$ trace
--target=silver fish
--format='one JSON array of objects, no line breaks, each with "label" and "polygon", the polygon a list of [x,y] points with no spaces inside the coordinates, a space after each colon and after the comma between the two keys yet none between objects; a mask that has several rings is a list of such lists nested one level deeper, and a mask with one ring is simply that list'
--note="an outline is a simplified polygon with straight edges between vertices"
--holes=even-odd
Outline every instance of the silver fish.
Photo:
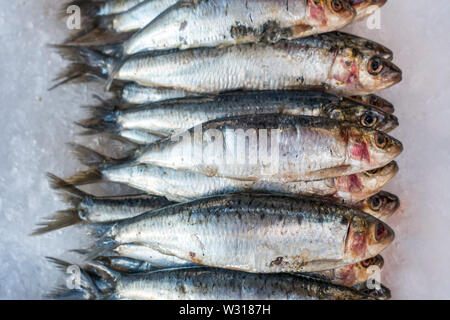
[{"label": "silver fish", "polygon": [[131,81],[143,86],[187,91],[202,94],[210,94],[243,89],[250,90],[271,90],[320,88],[335,94],[346,96],[370,94],[398,83],[402,78],[402,71],[391,62],[375,54],[376,51],[360,50],[349,41],[338,40],[325,34],[291,41],[281,41],[274,45],[254,44],[246,44],[222,48],[200,48],[157,55],[150,53],[129,57],[124,60],[107,56],[83,47],[59,47],[64,55],[76,63],[60,75],[59,80],[83,76],[87,69],[100,69],[98,71],[109,78],[107,85],[108,89],[114,80]]},{"label": "silver fish", "polygon": [[[122,159],[106,159],[93,154],[86,153],[87,165],[101,169],[95,174],[100,177],[114,164],[129,165],[146,164],[179,170],[186,170],[212,177],[220,177],[251,181],[284,182],[309,181],[353,174],[382,167],[402,152],[402,143],[384,133],[345,122],[317,117],[291,116],[270,114],[262,115],[240,116],[210,121],[186,132],[179,136],[173,136],[137,149],[129,156]],[[73,181],[75,185],[83,181]],[[84,160],[81,152],[80,160]]]},{"label": "silver fish", "polygon": [[355,9],[357,14],[355,20],[357,21],[362,20],[373,14],[376,10],[382,7],[388,1],[386,0],[347,0],[349,4],[351,4]]},{"label": "silver fish", "polygon": [[266,0],[262,2],[258,0],[210,0],[206,1],[183,1],[166,11],[144,28],[122,44],[122,55],[131,55],[141,52],[159,50],[182,49],[197,47],[212,47],[264,41],[263,42],[274,43],[281,39],[294,39],[338,29],[346,25],[352,21],[356,14],[355,10],[346,2],[342,0]]},{"label": "silver fish", "polygon": [[143,104],[152,103],[183,98],[195,96],[195,94],[190,93],[180,90],[160,89],[141,86],[131,83],[124,86],[123,88],[116,90],[116,92],[122,102],[126,104]]},{"label": "silver fish", "polygon": [[394,240],[394,232],[387,225],[375,218],[360,211],[312,199],[273,195],[245,194],[211,197],[170,206],[129,219],[120,221],[111,227],[94,226],[105,232],[103,237],[96,243],[93,254],[107,250],[128,243],[139,243],[150,247],[162,253],[175,256],[181,259],[204,265],[258,273],[299,272],[323,271],[355,263],[375,256]]},{"label": "silver fish", "polygon": [[[106,177],[112,181],[123,183],[150,193],[160,195],[161,197],[146,195],[127,195],[116,197],[98,197],[90,195],[54,175],[49,175],[52,187],[62,191],[60,195],[70,208],[58,212],[39,224],[39,228],[34,231],[33,235],[41,234],[80,223],[95,223],[110,222],[129,218],[153,210],[174,204],[172,201],[182,202],[204,197],[229,193],[250,192],[279,193],[315,197],[339,204],[345,204],[373,215],[377,217],[389,215],[392,209],[389,201],[379,200],[384,204],[374,207],[374,199],[366,199],[377,192],[394,177],[398,170],[397,164],[393,162],[373,172],[366,172],[335,178],[305,182],[276,183],[241,181],[223,178],[208,177],[193,173],[143,165],[136,167],[120,167],[115,170],[111,169],[106,172]],[[191,187],[196,184],[196,188]]]},{"label": "silver fish", "polygon": [[[370,279],[374,274],[375,270],[383,268],[384,264],[384,259],[379,255],[357,263],[330,270],[318,272],[302,273],[298,274],[318,278],[332,283],[336,285],[340,285],[350,287],[363,283]],[[174,268],[199,267],[199,265],[179,259],[178,263],[172,262],[173,257],[160,254],[161,258],[158,266],[149,261],[154,259],[148,259],[144,261],[121,256],[104,256],[94,259],[100,262],[109,268],[124,273],[132,274],[135,273],[142,273],[154,271],[160,268]],[[152,249],[144,246],[144,249],[135,248],[138,250],[147,250],[151,251]],[[154,255],[159,252],[153,250],[153,252],[148,252],[149,255]]]},{"label": "silver fish", "polygon": [[[64,13],[68,7],[72,5],[75,5],[79,7],[84,15],[93,17],[98,16],[104,16],[121,13],[126,11],[148,0],[107,0],[103,1],[85,0],[74,0],[64,5],[63,9]],[[153,0],[156,2],[161,0]]]},{"label": "silver fish", "polygon": [[[120,273],[112,270],[100,263],[93,262],[82,268],[82,284],[77,291],[65,289],[60,289],[53,293],[52,297],[61,299],[70,298],[92,299],[161,300],[251,300],[335,300],[378,299],[362,291],[332,284],[315,278],[304,276],[281,274],[254,274],[228,270],[200,267],[196,268],[170,269],[129,275]],[[56,259],[51,260],[63,269],[72,264]]]},{"label": "silver fish", "polygon": [[296,91],[267,92],[263,91],[258,93],[244,93],[224,94],[213,98],[195,99],[187,99],[157,104],[146,105],[122,110],[106,106],[92,107],[92,118],[77,123],[93,132],[109,131],[125,137],[130,131],[135,134],[136,130],[141,130],[143,134],[148,132],[166,137],[172,135],[181,133],[191,128],[214,119],[250,114],[267,114],[272,113],[292,115],[318,116],[358,123],[362,126],[388,132],[398,126],[398,118],[375,107],[356,103],[351,100],[320,92]]}]

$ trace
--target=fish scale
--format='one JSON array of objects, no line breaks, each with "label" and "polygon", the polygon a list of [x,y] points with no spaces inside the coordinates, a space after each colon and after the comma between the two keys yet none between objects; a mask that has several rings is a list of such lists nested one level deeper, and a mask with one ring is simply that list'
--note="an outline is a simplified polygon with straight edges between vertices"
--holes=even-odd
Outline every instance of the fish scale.
[{"label": "fish scale", "polygon": [[252,195],[236,195],[212,197],[167,207],[129,219],[120,221],[106,233],[107,237],[98,244],[100,248],[106,239],[111,239],[116,246],[126,243],[139,243],[150,247],[162,253],[175,256],[185,260],[207,265],[251,272],[283,272],[320,271],[354,263],[367,258],[366,254],[376,254],[392,241],[393,233],[388,226],[382,226],[387,230],[386,239],[379,240],[379,244],[368,246],[368,251],[355,256],[346,248],[349,238],[349,227],[356,221],[365,221],[365,231],[370,238],[370,224],[383,224],[376,219],[359,211],[310,199],[293,198],[284,196],[256,194]]}]

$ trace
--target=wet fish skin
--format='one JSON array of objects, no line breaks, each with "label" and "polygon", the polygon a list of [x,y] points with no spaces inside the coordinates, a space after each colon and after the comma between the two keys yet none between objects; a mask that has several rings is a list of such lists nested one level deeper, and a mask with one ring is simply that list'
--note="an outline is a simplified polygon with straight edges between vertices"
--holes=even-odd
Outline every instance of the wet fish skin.
[{"label": "wet fish skin", "polygon": [[106,29],[112,32],[130,32],[138,30],[146,26],[167,9],[178,2],[178,0],[153,0],[149,1],[144,1],[137,5],[125,11],[118,13],[113,16],[109,16],[99,19],[101,24],[103,24]]},{"label": "wet fish skin", "polygon": [[[339,204],[344,204],[361,210],[377,217],[384,217],[396,210],[386,201],[382,208],[374,208],[367,198],[379,191],[388,182],[394,177],[398,170],[398,166],[394,161],[384,167],[370,172],[365,172],[342,177],[305,182],[279,183],[243,181],[212,177],[180,171],[143,165],[132,167],[109,168],[104,175],[113,182],[123,183],[149,193],[160,195],[160,197],[149,195],[125,195],[118,197],[96,197],[85,193],[79,189],[54,175],[49,176],[52,187],[59,189],[61,198],[71,207],[57,213],[39,224],[33,235],[41,234],[80,223],[96,223],[111,222],[139,215],[145,212],[158,209],[173,204],[170,200],[180,202],[193,200],[208,196],[231,193],[249,192],[287,194],[299,196],[309,196]],[[137,259],[142,260],[142,254]],[[192,185],[199,186],[192,189]],[[128,256],[122,252],[121,256]],[[130,258],[136,258],[133,254]]]},{"label": "wet fish skin", "polygon": [[123,89],[117,90],[117,94],[120,98],[123,103],[128,104],[143,104],[160,102],[169,100],[173,100],[182,98],[195,96],[195,94],[190,93],[180,90],[176,90],[152,88],[138,85],[133,83],[131,83],[124,86]]},{"label": "wet fish skin", "polygon": [[[321,0],[317,1],[305,0],[267,0],[263,2],[256,0],[248,0],[244,2],[240,0],[210,0],[208,1],[182,1],[170,8],[124,43],[122,49],[122,55],[131,55],[141,52],[158,50],[185,49],[196,47],[212,47],[264,41],[262,42],[274,43],[281,39],[293,39],[338,29],[351,22],[357,13],[349,4],[342,0]],[[205,28],[206,24],[213,27]]]},{"label": "wet fish skin", "polygon": [[[205,48],[188,50],[156,56],[141,55],[128,58],[113,73],[111,64],[106,72],[110,74],[109,82],[116,80],[132,81],[141,85],[158,88],[162,87],[199,93],[214,93],[239,89],[256,90],[309,89],[313,87],[324,87],[329,92],[345,96],[370,94],[389,87],[402,80],[401,70],[391,62],[378,56],[369,55],[350,46],[337,49],[333,46],[336,42],[322,39],[319,34],[318,38],[307,38],[288,42],[282,41],[273,45],[250,44],[221,48]],[[330,50],[337,50],[331,55]],[[249,79],[248,74],[253,74]]]},{"label": "wet fish skin", "polygon": [[354,205],[353,207],[357,208],[383,221],[385,221],[390,217],[397,211],[400,206],[400,202],[399,198],[395,195],[391,193],[383,191],[380,192]]},{"label": "wet fish skin", "polygon": [[230,299],[235,300],[325,300],[376,299],[355,289],[334,285],[311,277],[281,274],[250,274],[236,271],[201,267],[197,268],[173,269],[157,271],[141,274],[126,275],[116,272],[99,263],[91,263],[84,268],[92,278],[96,288],[102,293],[98,296],[90,293],[91,287],[82,287],[79,291],[86,292],[84,296],[103,299],[150,300],[226,300]]},{"label": "wet fish skin", "polygon": [[386,112],[390,113],[394,113],[395,110],[393,104],[386,100],[378,96],[374,95],[368,95],[364,96],[355,96],[349,97],[352,99],[357,101],[378,107]]},{"label": "wet fish skin", "polygon": [[[249,114],[267,114],[272,113],[294,115],[319,116],[339,120],[358,123],[362,126],[382,131],[389,132],[398,126],[398,119],[394,116],[372,106],[359,104],[350,100],[321,92],[297,91],[283,91],[267,92],[263,91],[258,93],[242,93],[226,94],[209,98],[195,98],[179,100],[157,104],[144,105],[132,108],[120,109],[101,106],[91,108],[91,118],[78,122],[85,128],[94,132],[105,130],[112,131],[123,137],[129,135],[132,141],[141,143],[145,141],[155,142],[157,140],[151,133],[163,136],[168,136],[181,133],[191,128],[214,119]],[[151,134],[148,140],[146,134]],[[145,135],[143,140],[140,134]]]},{"label": "wet fish skin", "polygon": [[81,0],[74,0],[64,5],[63,11],[66,12],[66,8],[72,5],[78,6],[83,14],[84,15],[93,17],[98,16],[103,16],[115,14],[126,11],[134,7],[147,0],[109,0],[103,1]]},{"label": "wet fish skin", "polygon": [[[194,139],[194,147],[204,153],[191,158],[190,153],[194,150],[191,143],[191,139],[171,137],[137,150],[132,160],[124,159],[124,163],[135,164],[147,164],[181,170],[188,170],[209,176],[213,176],[245,180],[260,181],[258,180],[291,182],[296,181],[306,181],[346,175],[374,169],[385,165],[391,161],[403,150],[400,142],[384,133],[361,127],[345,122],[317,117],[306,117],[279,115],[263,115],[241,116],[215,120],[202,124],[203,140],[201,134],[196,135],[201,138]],[[240,155],[240,161],[238,166],[225,162],[226,157],[231,156],[226,148],[228,143],[235,143],[236,133],[230,129],[235,130],[240,129],[244,131],[266,129],[269,142],[272,138],[272,128],[277,130],[279,142],[277,151],[283,156],[279,158],[278,166],[267,175],[267,168],[261,167],[261,163],[244,160],[245,153]],[[209,134],[222,134],[223,145],[212,141]],[[315,160],[312,164],[310,159],[303,155],[315,154]],[[195,134],[196,127],[188,131],[191,137]],[[333,157],[329,157],[331,148]]]},{"label": "wet fish skin", "polygon": [[[125,243],[140,243],[151,247],[165,254],[173,255],[185,260],[205,265],[243,271],[264,273],[321,271],[355,263],[376,255],[393,241],[394,233],[388,226],[371,216],[356,210],[310,199],[302,199],[284,196],[255,194],[253,195],[230,195],[207,198],[164,208],[126,220],[122,220],[109,229],[96,246],[100,250],[104,247],[115,247]],[[231,262],[230,255],[235,257]]]},{"label": "wet fish skin", "polygon": [[144,245],[140,245],[131,243],[120,245],[110,251],[102,254],[111,258],[122,257],[130,259],[139,261],[143,261],[153,268],[174,268],[187,267],[197,265],[193,263],[179,258],[175,256],[165,255],[158,251]]}]

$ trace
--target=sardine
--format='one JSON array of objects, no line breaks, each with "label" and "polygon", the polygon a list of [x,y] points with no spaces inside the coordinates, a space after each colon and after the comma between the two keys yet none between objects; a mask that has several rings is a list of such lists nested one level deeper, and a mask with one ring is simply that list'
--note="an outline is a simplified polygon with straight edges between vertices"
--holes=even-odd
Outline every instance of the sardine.
[{"label": "sardine", "polygon": [[286,182],[309,181],[348,175],[378,168],[387,164],[400,154],[403,148],[400,142],[384,133],[345,122],[317,117],[293,116],[270,114],[232,117],[223,119],[214,120],[193,128],[179,136],[173,136],[136,149],[127,157],[120,159],[106,158],[87,149],[85,154],[80,153],[80,160],[86,164],[99,169],[92,171],[85,178],[83,172],[70,180],[74,185],[85,184],[95,176],[95,180],[101,179],[103,175],[108,175],[107,171],[110,167],[113,172],[117,172],[116,165],[130,166],[140,164],[145,164],[178,170],[186,170],[212,177],[221,177],[249,181]]},{"label": "sardine", "polygon": [[301,272],[323,271],[355,263],[375,256],[394,240],[394,232],[389,226],[369,215],[357,210],[312,199],[275,195],[244,194],[211,197],[174,205],[146,213],[133,218],[119,221],[111,227],[93,226],[105,235],[96,243],[92,255],[128,243],[137,243],[148,246],[162,253],[175,256],[181,259],[204,265],[258,273]]},{"label": "sardine", "polygon": [[140,31],[124,42],[121,49],[123,55],[132,55],[139,52],[176,49],[186,49],[196,47],[212,47],[257,42],[275,43],[281,39],[294,39],[339,29],[350,23],[354,18],[357,12],[345,0],[266,0],[262,2],[258,0],[209,0],[207,1],[182,1],[170,8]]},{"label": "sardine", "polygon": [[[326,271],[305,273],[299,273],[299,274],[324,280],[332,283],[336,285],[340,285],[350,287],[366,282],[369,278],[373,276],[375,271],[383,268],[384,262],[383,258],[379,255],[357,263]],[[100,262],[109,268],[124,273],[132,274],[135,273],[142,273],[154,271],[160,268],[180,268],[201,266],[180,259],[174,263],[173,260],[174,257],[158,254],[162,257],[158,260],[159,264],[155,264],[147,260],[153,261],[154,259],[139,260],[121,256],[103,256],[94,259]],[[149,250],[148,254],[152,256],[159,253],[145,246],[136,250]]]},{"label": "sardine", "polygon": [[362,52],[352,44],[346,45],[344,41],[339,41],[325,34],[291,41],[281,41],[274,45],[254,44],[246,44],[222,48],[200,48],[158,55],[151,53],[129,57],[123,61],[113,57],[109,57],[87,48],[59,47],[64,55],[76,63],[57,78],[63,82],[75,77],[82,77],[88,68],[100,69],[100,73],[108,76],[108,89],[113,80],[131,81],[144,86],[187,91],[204,94],[244,89],[249,90],[271,90],[320,88],[336,94],[346,96],[370,94],[398,83],[402,78],[402,71],[391,62],[376,55],[370,55],[365,48]]},{"label": "sardine", "polygon": [[[93,262],[82,268],[83,278],[89,278],[83,281],[77,293],[73,290],[59,289],[52,296],[56,298],[79,297],[83,299],[134,300],[230,300],[354,300],[359,299],[372,300],[377,299],[362,291],[332,284],[312,277],[283,274],[253,274],[236,271],[203,267],[178,269],[171,269],[135,274],[122,274],[112,270],[100,263]],[[65,268],[71,264],[55,259],[53,262]]]},{"label": "sardine", "polygon": [[[70,208],[58,212],[39,224],[33,235],[41,234],[80,223],[95,223],[110,222],[124,219],[179,202],[188,201],[203,197],[228,193],[251,192],[289,194],[299,196],[311,196],[339,204],[344,204],[357,208],[370,214],[374,213],[378,216],[387,216],[392,209],[389,201],[383,202],[382,206],[375,206],[371,203],[363,200],[376,193],[388,182],[394,177],[398,170],[398,166],[394,161],[384,167],[373,171],[335,178],[305,182],[276,183],[241,181],[223,178],[208,177],[193,173],[144,165],[136,167],[118,168],[116,172],[109,172],[108,178],[115,182],[123,183],[149,193],[160,195],[160,197],[149,195],[136,195],[113,197],[97,197],[86,193],[54,175],[49,175],[52,188],[58,189],[63,200]],[[192,189],[192,185],[199,186]]]},{"label": "sardine", "polygon": [[224,94],[213,98],[180,100],[170,103],[151,104],[123,110],[106,106],[92,107],[92,118],[77,123],[92,132],[112,132],[124,137],[129,131],[142,130],[143,134],[148,132],[166,137],[172,135],[181,133],[191,128],[211,120],[233,116],[256,114],[268,114],[272,113],[294,115],[318,116],[357,123],[363,126],[386,132],[391,131],[399,125],[396,117],[372,106],[359,104],[347,99],[320,92],[296,91],[269,92]]},{"label": "sardine", "polygon": [[390,217],[397,211],[400,206],[400,202],[399,198],[395,195],[391,193],[383,191],[380,192],[358,203],[353,204],[352,207],[359,209],[383,221]]},{"label": "sardine", "polygon": [[375,106],[389,113],[394,113],[395,110],[393,104],[386,100],[378,96],[374,95],[368,95],[364,96],[354,96],[350,97],[351,99]]}]

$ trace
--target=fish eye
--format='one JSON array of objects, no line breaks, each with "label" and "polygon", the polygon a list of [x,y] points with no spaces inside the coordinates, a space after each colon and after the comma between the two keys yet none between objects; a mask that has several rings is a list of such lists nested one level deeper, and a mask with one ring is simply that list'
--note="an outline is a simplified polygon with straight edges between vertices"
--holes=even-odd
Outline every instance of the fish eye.
[{"label": "fish eye", "polygon": [[362,115],[361,120],[361,124],[366,127],[370,127],[374,126],[377,122],[377,118],[370,113],[366,113]]},{"label": "fish eye", "polygon": [[386,146],[388,141],[387,137],[384,134],[378,133],[375,136],[375,142],[376,146],[382,149]]},{"label": "fish eye", "polygon": [[367,259],[361,262],[361,265],[365,268],[367,268],[374,264],[374,258],[371,258]]},{"label": "fish eye", "polygon": [[372,75],[378,75],[382,70],[384,66],[383,65],[382,61],[379,57],[375,57],[371,59],[368,64],[368,72]]},{"label": "fish eye", "polygon": [[319,0],[313,0],[314,5],[316,6],[320,6],[321,5],[321,1]]},{"label": "fish eye", "polygon": [[335,109],[330,112],[330,117],[331,119],[340,120],[344,120],[344,115],[342,111],[338,109]]},{"label": "fish eye", "polygon": [[344,7],[341,1],[342,0],[331,0],[331,5],[332,9],[336,12],[338,12],[342,11]]},{"label": "fish eye", "polygon": [[370,208],[374,211],[379,211],[381,209],[383,201],[382,200],[378,195],[376,195],[371,197],[369,202]]},{"label": "fish eye", "polygon": [[380,241],[384,236],[386,232],[386,229],[383,223],[381,223],[381,222],[377,224],[375,232],[375,239],[378,241]]}]

